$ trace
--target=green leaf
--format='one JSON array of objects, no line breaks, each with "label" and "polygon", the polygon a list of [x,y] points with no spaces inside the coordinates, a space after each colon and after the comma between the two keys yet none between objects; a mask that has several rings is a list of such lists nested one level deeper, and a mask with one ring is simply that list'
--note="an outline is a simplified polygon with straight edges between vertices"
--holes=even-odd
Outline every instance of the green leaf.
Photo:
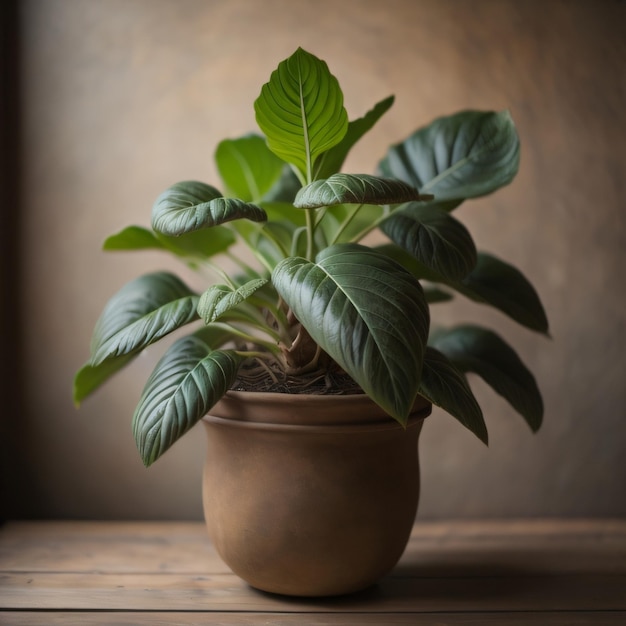
[{"label": "green leaf", "polygon": [[442,276],[431,270],[404,249],[394,243],[387,243],[374,247],[377,251],[392,259],[401,265],[415,277],[419,280],[427,280],[433,283],[445,283],[452,287],[452,284],[446,282]]},{"label": "green leaf", "polygon": [[241,358],[233,352],[213,350],[197,336],[188,336],[174,343],[157,364],[147,383],[134,415],[132,424],[135,441],[144,464],[148,467],[205,415],[210,408],[221,398],[232,385],[236,377]]},{"label": "green leaf", "polygon": [[189,232],[243,218],[258,222],[266,221],[267,217],[263,209],[255,205],[236,199],[222,197],[219,191],[210,185],[195,181],[185,181],[174,184],[158,197],[152,209],[152,227],[157,232],[172,236],[177,236]]},{"label": "green leaf", "polygon": [[272,275],[272,280],[279,293],[311,336],[363,389],[371,398],[400,423],[405,424],[417,394],[429,323],[428,309],[419,282],[390,259],[369,248],[355,244],[338,244],[321,252],[314,263],[298,257],[291,257],[278,264]]},{"label": "green leaf", "polygon": [[338,173],[325,180],[318,180],[302,188],[295,197],[294,205],[298,208],[315,208],[345,204],[373,204],[378,205],[397,204],[420,199],[418,191],[399,180],[381,178],[365,174],[358,175]]},{"label": "green leaf", "polygon": [[166,247],[163,242],[158,239],[152,231],[143,227],[134,225],[125,228],[119,232],[110,236],[104,241],[103,250],[108,251],[113,251],[122,250],[129,251],[147,249],[153,249],[164,250]]},{"label": "green leaf", "polygon": [[315,179],[321,179],[327,178],[340,171],[346,157],[352,148],[375,124],[389,109],[392,105],[394,101],[394,96],[390,96],[377,104],[363,117],[349,122],[347,133],[339,143],[321,156],[315,167]]},{"label": "green leaf", "polygon": [[198,305],[198,313],[207,325],[214,322],[230,310],[245,300],[269,281],[265,279],[254,279],[235,289],[225,285],[214,285],[208,288],[201,296]]},{"label": "green leaf", "polygon": [[212,324],[207,326],[202,326],[191,335],[198,338],[214,350],[221,348],[235,337],[229,329],[219,324]]},{"label": "green leaf", "polygon": [[471,325],[465,325],[434,333],[429,341],[430,345],[447,356],[454,365],[463,372],[473,372],[479,375],[499,394],[504,397],[525,420],[534,432],[541,426],[543,415],[543,401],[534,377],[511,347],[493,331]]},{"label": "green leaf", "polygon": [[426,350],[419,393],[434,405],[442,408],[467,428],[486,444],[488,443],[488,434],[482,411],[471,390],[464,375],[440,352],[429,346]]},{"label": "green leaf", "polygon": [[423,288],[426,300],[429,304],[434,304],[438,303],[447,302],[453,299],[453,295],[448,292],[435,287],[423,286]]},{"label": "green leaf", "polygon": [[460,284],[450,285],[467,297],[478,302],[488,304],[498,309],[525,327],[544,334],[548,334],[548,322],[546,314],[536,290],[524,275],[517,269],[511,265],[489,254],[482,252],[478,254],[477,266]]},{"label": "green leaf", "polygon": [[215,154],[217,168],[222,179],[231,195],[247,202],[259,202],[280,178],[285,164],[267,146],[265,139],[259,135],[249,134],[240,138],[223,140],[218,144]]},{"label": "green leaf", "polygon": [[306,218],[304,212],[295,208],[291,202],[267,202],[263,201],[262,205],[268,216],[268,222],[278,222],[282,225],[291,230],[295,230],[296,228],[306,226]]},{"label": "green leaf", "polygon": [[84,399],[92,393],[117,372],[134,359],[137,353],[133,353],[108,359],[96,366],[87,363],[75,374],[73,389],[73,398],[75,406],[78,407]]},{"label": "green leaf", "polygon": [[92,338],[90,365],[96,367],[107,359],[133,353],[146,347],[178,328],[198,318],[196,310],[199,297],[172,273],[158,272],[139,277],[124,286],[109,300],[96,324]]},{"label": "green leaf", "polygon": [[464,199],[486,195],[511,182],[519,169],[519,141],[513,121],[508,111],[498,112],[463,111],[454,115],[438,118],[426,127],[417,131],[403,142],[391,147],[387,155],[379,165],[382,175],[399,178],[424,192],[434,194],[437,203],[448,202],[447,209],[453,208]]},{"label": "green leaf", "polygon": [[225,251],[235,243],[235,236],[227,227],[215,226],[207,230],[194,231],[175,237],[155,233],[148,229],[137,226],[131,226],[107,238],[104,243],[103,249],[109,251],[131,251],[143,249],[153,249],[167,251],[185,259],[206,259]]},{"label": "green leaf", "polygon": [[363,232],[375,225],[384,214],[385,209],[379,205],[365,204],[360,205],[337,205],[329,208],[325,213],[323,218],[320,222],[320,226],[324,231],[327,239],[335,243],[346,242],[358,242],[363,236]]},{"label": "green leaf", "polygon": [[525,276],[515,267],[484,252],[478,252],[476,267],[461,281],[452,281],[431,269],[395,244],[385,244],[375,249],[399,263],[418,279],[446,285],[470,299],[476,302],[494,307],[521,325],[537,332],[548,334],[548,322],[546,314],[537,292]]},{"label": "green leaf", "polygon": [[295,198],[297,191],[302,187],[302,183],[288,164],[284,164],[281,175],[274,185],[268,191],[264,196],[262,204],[265,209],[265,203],[270,202],[283,202],[291,204]]},{"label": "green leaf", "polygon": [[234,234],[229,228],[222,226],[214,226],[209,229],[205,229],[189,232],[175,237],[158,233],[157,236],[171,252],[180,257],[187,259],[191,259],[206,260],[218,254],[225,252],[236,242],[236,238]]},{"label": "green leaf", "polygon": [[270,81],[263,86],[260,95],[254,103],[257,123],[266,136],[270,150],[283,160],[295,166],[303,182],[312,180],[313,165],[318,157],[342,140],[348,129],[348,119],[343,103],[343,96],[337,80],[330,72],[325,62],[300,48],[292,56],[280,63],[270,77]]},{"label": "green leaf", "polygon": [[448,213],[435,207],[412,203],[396,211],[381,224],[380,228],[390,239],[407,251],[427,267],[450,281],[461,280],[475,267],[477,260],[477,252],[471,236],[466,227]]}]

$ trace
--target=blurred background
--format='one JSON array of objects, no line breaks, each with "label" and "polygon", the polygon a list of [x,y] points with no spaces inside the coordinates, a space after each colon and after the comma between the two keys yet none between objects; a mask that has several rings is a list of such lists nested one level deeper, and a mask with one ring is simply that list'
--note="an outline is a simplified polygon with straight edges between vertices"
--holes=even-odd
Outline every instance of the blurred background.
[{"label": "blurred background", "polygon": [[535,335],[496,313],[463,300],[435,309],[440,324],[463,320],[493,325],[514,347],[539,380],[546,406],[544,427],[535,436],[507,404],[477,378],[470,381],[484,408],[491,441],[488,448],[444,413],[434,411],[421,435],[422,496],[418,518],[569,516],[626,516],[626,299],[622,277],[626,268],[626,115],[626,3],[615,0],[384,0],[23,0],[4,12],[3,38],[2,283],[2,460],[4,517],[200,519],[204,432],[199,425],[147,471],[142,465],[129,428],[134,405],[161,349],[155,347],[75,410],[71,400],[72,376],[88,357],[89,335],[104,303],[125,281],[141,272],[174,266],[159,254],[103,253],[103,239],[129,224],[148,225],[153,199],[170,184],[187,178],[217,184],[212,154],[219,140],[256,130],[252,103],[278,63],[300,46],[326,60],[342,87],[350,119],[361,116],[382,98],[395,93],[396,104],[352,153],[345,170],[372,173],[387,147],[438,116],[466,109],[510,109],[522,140],[522,165],[516,182],[493,196],[465,203],[455,214],[470,228],[478,247],[514,263],[536,286],[550,318],[552,339]]}]

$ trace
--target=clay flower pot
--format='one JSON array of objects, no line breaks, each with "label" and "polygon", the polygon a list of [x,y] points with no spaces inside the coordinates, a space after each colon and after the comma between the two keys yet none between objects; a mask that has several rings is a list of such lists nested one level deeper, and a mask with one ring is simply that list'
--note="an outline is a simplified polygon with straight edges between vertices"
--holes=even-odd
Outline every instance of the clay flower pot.
[{"label": "clay flower pot", "polygon": [[405,430],[364,395],[332,396],[239,392],[229,392],[203,420],[208,434],[208,451],[203,480],[204,512],[209,534],[221,558],[237,575],[256,588],[274,593],[308,596],[338,595],[356,591],[374,584],[395,566],[406,546],[416,514],[419,492],[418,438],[424,418],[431,412],[431,405],[419,397]]}]

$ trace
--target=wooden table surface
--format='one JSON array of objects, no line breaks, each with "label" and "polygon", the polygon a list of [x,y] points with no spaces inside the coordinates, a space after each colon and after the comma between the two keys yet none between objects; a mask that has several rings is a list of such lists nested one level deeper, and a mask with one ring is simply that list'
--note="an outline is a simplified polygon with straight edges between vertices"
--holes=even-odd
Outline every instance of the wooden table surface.
[{"label": "wooden table surface", "polygon": [[340,624],[519,625],[626,624],[626,520],[533,521],[417,522],[404,557],[392,573],[373,588],[347,597],[320,599],[285,598],[253,590],[230,572],[215,553],[201,523],[133,522],[9,522],[0,528],[0,625],[115,625],[283,624],[314,625]]}]

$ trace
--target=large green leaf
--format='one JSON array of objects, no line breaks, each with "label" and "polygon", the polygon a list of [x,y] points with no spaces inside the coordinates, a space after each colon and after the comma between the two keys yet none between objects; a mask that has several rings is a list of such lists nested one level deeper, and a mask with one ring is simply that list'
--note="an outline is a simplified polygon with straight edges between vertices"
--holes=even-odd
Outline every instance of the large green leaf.
[{"label": "large green leaf", "polygon": [[454,417],[486,444],[488,443],[488,434],[482,411],[471,390],[463,373],[454,366],[445,355],[429,346],[426,350],[419,393],[436,406],[440,407]]},{"label": "large green leaf", "polygon": [[355,244],[338,244],[321,252],[314,263],[298,257],[287,258],[275,268],[272,277],[276,289],[314,340],[359,384],[367,394],[393,417],[405,424],[417,394],[429,324],[428,309],[419,282],[390,259],[369,248]]},{"label": "large green leaf", "polygon": [[464,325],[447,330],[438,331],[429,339],[429,344],[447,356],[453,364],[463,372],[473,372],[481,376],[498,394],[502,395],[525,420],[534,432],[541,426],[543,415],[543,401],[534,377],[511,347],[493,331],[472,325]]},{"label": "large green leaf", "polygon": [[186,432],[202,418],[233,384],[242,358],[232,351],[213,350],[197,336],[189,336],[175,342],[158,362],[145,387],[142,396],[134,414],[132,427],[136,444],[145,465],[149,466]]},{"label": "large green leaf", "polygon": [[218,144],[215,154],[215,159],[218,171],[228,190],[231,195],[247,202],[259,202],[280,178],[284,164],[267,146],[265,139],[259,135],[250,134],[239,138],[223,140]]},{"label": "large green leaf", "polygon": [[313,165],[318,157],[342,140],[348,129],[348,119],[343,103],[343,96],[337,80],[330,72],[325,62],[300,48],[292,56],[280,63],[271,76],[269,82],[263,85],[260,95],[254,103],[257,123],[267,137],[268,146],[278,157],[295,166],[304,181],[312,181]]},{"label": "large green leaf", "polygon": [[214,322],[230,310],[240,304],[268,282],[266,279],[258,278],[260,279],[254,279],[235,289],[233,289],[227,285],[213,285],[206,290],[200,298],[197,309],[200,316],[208,325]]},{"label": "large green leaf", "polygon": [[446,285],[476,302],[492,306],[527,328],[548,335],[548,320],[539,296],[530,282],[517,268],[485,252],[478,252],[476,267],[462,281],[452,281],[431,269],[396,244],[386,244],[375,248],[380,252],[390,257],[407,269],[418,279]]},{"label": "large green leaf", "polygon": [[508,111],[498,112],[464,111],[453,115],[439,118],[426,127],[418,130],[403,142],[392,147],[379,166],[382,175],[399,178],[425,192],[434,194],[436,203],[447,202],[447,209],[454,207],[464,199],[486,195],[511,182],[519,168],[519,139],[512,119]]},{"label": "large green leaf", "polygon": [[390,239],[410,253],[427,267],[449,280],[462,280],[475,267],[477,260],[477,252],[472,238],[465,226],[445,211],[432,206],[411,203],[396,211],[381,224],[380,228]]},{"label": "large green leaf", "polygon": [[529,281],[518,269],[494,256],[480,251],[475,269],[460,283],[452,285],[456,290],[475,301],[488,304],[500,310],[525,327],[544,334],[548,334],[548,322],[546,314],[537,292]]},{"label": "large green leaf", "polygon": [[315,208],[345,204],[374,204],[379,205],[398,204],[420,199],[419,191],[399,180],[387,179],[365,174],[348,174],[338,173],[325,180],[318,180],[302,188],[295,197],[294,205],[298,208]]},{"label": "large green leaf", "polygon": [[73,392],[73,396],[74,404],[78,407],[82,401],[116,373],[134,359],[137,353],[133,353],[107,359],[103,362],[96,366],[87,363],[81,367],[74,377]]},{"label": "large green leaf", "polygon": [[347,133],[339,143],[321,156],[315,166],[315,179],[321,179],[327,178],[340,171],[346,157],[351,149],[375,124],[389,109],[392,105],[394,101],[394,96],[391,96],[379,102],[363,117],[349,122]]},{"label": "large green leaf", "polygon": [[109,300],[96,324],[92,338],[90,365],[96,367],[107,359],[133,353],[142,349],[178,328],[198,318],[196,310],[199,297],[176,276],[166,272],[158,272],[139,277],[124,286]]},{"label": "large green leaf", "polygon": [[217,189],[204,183],[195,181],[185,181],[177,183],[170,187],[157,198],[152,210],[152,226],[155,231],[172,236],[177,236],[204,228],[243,218],[258,222],[266,221],[267,217],[263,209],[256,205],[248,203],[238,199],[224,198]]},{"label": "large green leaf", "polygon": [[107,251],[132,251],[144,249],[152,249],[168,251],[180,257],[188,259],[206,259],[225,251],[235,243],[235,236],[227,227],[215,226],[210,229],[194,231],[175,237],[164,235],[139,226],[130,226],[115,234],[108,237],[103,244],[103,249]]}]

